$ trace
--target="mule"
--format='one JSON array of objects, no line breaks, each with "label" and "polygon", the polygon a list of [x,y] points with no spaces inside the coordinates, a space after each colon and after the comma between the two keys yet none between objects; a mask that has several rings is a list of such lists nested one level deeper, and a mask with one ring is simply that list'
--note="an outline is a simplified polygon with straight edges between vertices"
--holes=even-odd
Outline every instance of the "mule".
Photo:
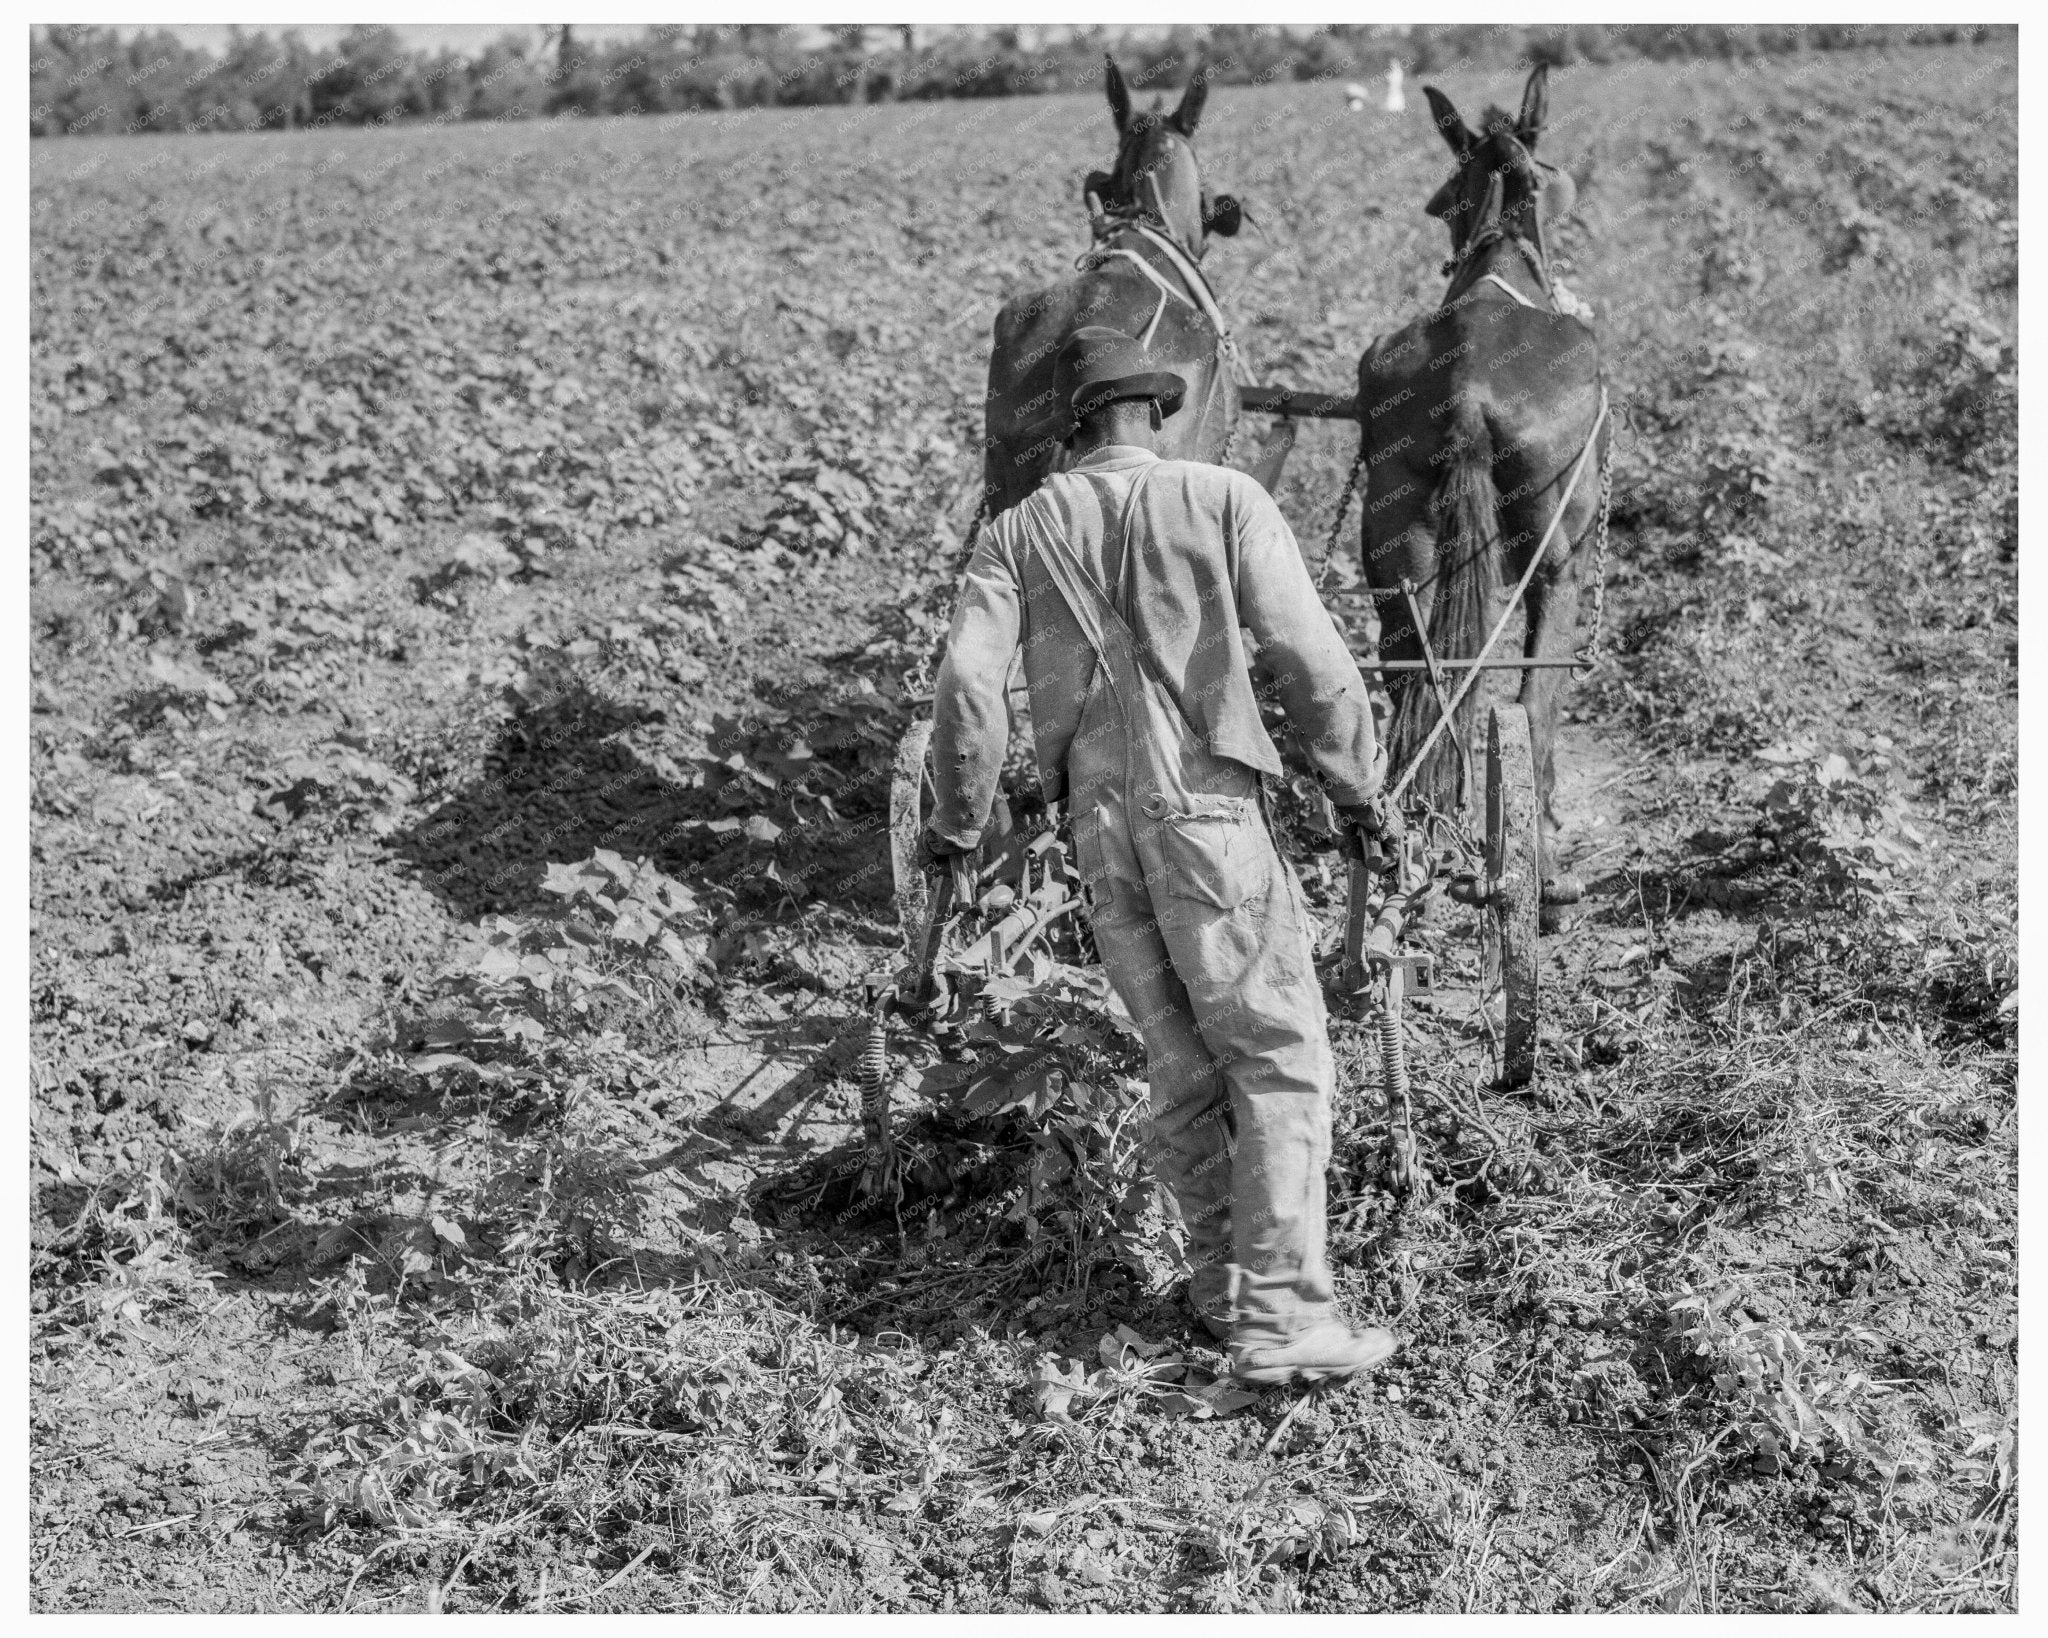
[{"label": "mule", "polygon": [[[1083,186],[1097,238],[1073,275],[1004,304],[995,322],[988,376],[984,473],[986,515],[996,516],[1030,495],[1049,474],[1065,469],[1068,410],[1053,393],[1054,362],[1069,335],[1084,325],[1106,325],[1140,340],[1160,366],[1178,371],[1188,383],[1183,408],[1165,424],[1161,456],[1222,464],[1231,452],[1242,412],[1241,372],[1216,299],[1199,268],[1211,238],[1237,234],[1243,210],[1231,195],[1210,193],[1202,184],[1193,145],[1208,93],[1207,77],[1198,69],[1170,114],[1158,98],[1150,110],[1134,112],[1127,84],[1113,59],[1106,56],[1106,91],[1119,142],[1112,169],[1090,173]],[[1291,426],[1272,439],[1255,474],[1270,490],[1291,441]]]},{"label": "mule", "polygon": [[[1547,110],[1547,67],[1530,75],[1517,115],[1490,106],[1475,133],[1436,87],[1423,88],[1438,128],[1457,161],[1452,176],[1424,207],[1450,230],[1449,283],[1437,310],[1374,342],[1359,361],[1359,397],[1365,494],[1362,555],[1369,584],[1388,593],[1409,582],[1435,658],[1476,656],[1548,529],[1568,486],[1562,517],[1526,590],[1526,659],[1569,659],[1576,643],[1583,543],[1601,521],[1612,420],[1600,416],[1604,387],[1596,337],[1588,325],[1559,311],[1545,231],[1576,202],[1569,176],[1534,158]],[[1555,738],[1567,668],[1524,670],[1520,694],[1533,730],[1544,890],[1553,902],[1576,895],[1576,885],[1547,867],[1561,829],[1555,811]],[[1389,734],[1390,764],[1405,770],[1440,719],[1440,700],[1426,672],[1389,672],[1394,708]],[[1465,770],[1450,733],[1439,736],[1414,778],[1414,789],[1443,812],[1465,800]],[[1382,599],[1382,659],[1421,660],[1423,635],[1401,601]],[[1476,685],[1457,708],[1454,736],[1469,746],[1481,691]],[[1591,436],[1598,443],[1574,485],[1571,476]]]}]

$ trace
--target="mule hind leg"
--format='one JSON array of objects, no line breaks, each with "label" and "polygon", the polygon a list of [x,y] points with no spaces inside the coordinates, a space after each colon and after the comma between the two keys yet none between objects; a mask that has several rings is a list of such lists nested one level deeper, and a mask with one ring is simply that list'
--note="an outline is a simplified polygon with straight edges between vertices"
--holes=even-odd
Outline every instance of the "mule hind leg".
[{"label": "mule hind leg", "polygon": [[[1539,810],[1539,871],[1546,903],[1574,902],[1583,892],[1583,884],[1557,871],[1562,825],[1557,812],[1555,752],[1563,695],[1572,673],[1564,666],[1549,665],[1524,671],[1518,698],[1529,715]],[[1553,576],[1538,572],[1525,595],[1527,618],[1524,658],[1551,661],[1569,659],[1574,653],[1578,635],[1577,607],[1579,596],[1578,562],[1575,554]]]}]

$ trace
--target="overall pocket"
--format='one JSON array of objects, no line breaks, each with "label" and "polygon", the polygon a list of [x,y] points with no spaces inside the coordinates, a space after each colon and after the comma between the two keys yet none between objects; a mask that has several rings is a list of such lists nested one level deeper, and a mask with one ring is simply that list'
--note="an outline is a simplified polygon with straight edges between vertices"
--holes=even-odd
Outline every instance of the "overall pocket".
[{"label": "overall pocket", "polygon": [[1089,807],[1073,815],[1070,823],[1075,851],[1075,864],[1084,910],[1090,920],[1113,909],[1115,901],[1114,889],[1108,877],[1102,834],[1102,816],[1099,809]]},{"label": "overall pocket", "polygon": [[1264,890],[1270,877],[1265,867],[1265,839],[1256,799],[1248,797],[1190,796],[1185,809],[1172,807],[1156,796],[1146,803],[1146,814],[1157,863],[1148,875],[1147,887],[1155,898],[1164,895],[1227,910]]}]

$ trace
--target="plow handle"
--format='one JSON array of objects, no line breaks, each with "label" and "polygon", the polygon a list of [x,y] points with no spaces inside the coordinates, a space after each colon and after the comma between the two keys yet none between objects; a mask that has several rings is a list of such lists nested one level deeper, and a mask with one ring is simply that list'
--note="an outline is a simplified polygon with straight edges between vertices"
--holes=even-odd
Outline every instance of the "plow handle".
[{"label": "plow handle", "polygon": [[973,898],[974,866],[970,855],[956,853],[948,861],[948,868],[939,872],[931,892],[927,921],[919,944],[917,963],[906,1000],[912,1010],[923,1009],[931,1004],[934,972],[945,926],[956,904],[971,903]]},{"label": "plow handle", "polygon": [[1370,978],[1367,944],[1373,930],[1369,911],[1376,877],[1395,876],[1403,902],[1416,884],[1408,880],[1418,863],[1405,820],[1397,805],[1381,797],[1376,802],[1375,831],[1347,827],[1344,850],[1348,867],[1346,924],[1339,984],[1346,994],[1355,998],[1366,993]]},{"label": "plow handle", "polygon": [[1372,878],[1372,872],[1366,856],[1363,837],[1348,853],[1347,908],[1340,985],[1346,996],[1357,997],[1367,989],[1367,980],[1364,953]]}]

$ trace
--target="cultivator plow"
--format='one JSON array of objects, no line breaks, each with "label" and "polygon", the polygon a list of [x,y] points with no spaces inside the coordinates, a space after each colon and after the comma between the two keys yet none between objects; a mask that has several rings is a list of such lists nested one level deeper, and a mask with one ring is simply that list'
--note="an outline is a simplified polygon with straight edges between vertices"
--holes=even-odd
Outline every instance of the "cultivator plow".
[{"label": "cultivator plow", "polygon": [[897,747],[890,801],[890,855],[899,925],[905,937],[905,962],[894,971],[873,973],[863,982],[869,1021],[858,1072],[865,1156],[860,1192],[871,1198],[899,1199],[903,1181],[892,1112],[892,1030],[911,1030],[946,1052],[958,1052],[973,1021],[1008,1004],[989,987],[1002,979],[1029,983],[1056,963],[1081,959],[1080,884],[1062,834],[1049,824],[1034,830],[1014,825],[1008,805],[999,795],[982,847],[972,856],[956,856],[944,872],[926,869],[921,838],[934,802],[927,753],[933,725],[928,718],[914,725]]}]

